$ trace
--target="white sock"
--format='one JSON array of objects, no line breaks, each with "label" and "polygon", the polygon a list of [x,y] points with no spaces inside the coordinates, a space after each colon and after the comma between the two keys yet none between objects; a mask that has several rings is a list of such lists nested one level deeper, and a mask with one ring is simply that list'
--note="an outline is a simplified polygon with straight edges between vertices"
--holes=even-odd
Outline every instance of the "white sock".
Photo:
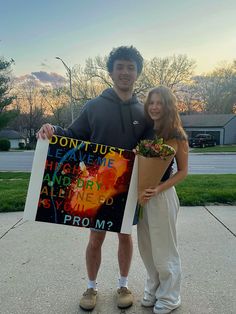
[{"label": "white sock", "polygon": [[95,290],[97,290],[97,284],[96,280],[92,281],[93,280],[88,280],[88,286],[87,287],[88,289],[93,288]]},{"label": "white sock", "polygon": [[128,277],[121,276],[118,282],[118,286],[119,288],[124,287],[128,288]]}]

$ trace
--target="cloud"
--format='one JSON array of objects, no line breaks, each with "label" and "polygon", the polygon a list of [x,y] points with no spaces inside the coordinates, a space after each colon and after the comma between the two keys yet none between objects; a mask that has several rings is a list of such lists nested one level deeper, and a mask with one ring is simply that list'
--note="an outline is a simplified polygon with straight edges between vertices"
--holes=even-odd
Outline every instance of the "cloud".
[{"label": "cloud", "polygon": [[41,71],[37,72],[31,72],[31,74],[37,78],[37,79],[43,83],[50,83],[54,86],[60,86],[65,85],[65,84],[67,81],[64,77],[56,73],[50,72],[52,73],[49,73],[44,71]]},{"label": "cloud", "polygon": [[48,86],[54,88],[62,87],[66,85],[68,83],[67,79],[60,75],[52,72],[50,73],[44,71],[41,71],[37,72],[31,72],[31,74],[27,74],[22,76],[14,77],[13,78],[14,83],[16,84],[20,84],[28,82],[31,82],[31,84],[35,84],[42,87],[44,86]]}]

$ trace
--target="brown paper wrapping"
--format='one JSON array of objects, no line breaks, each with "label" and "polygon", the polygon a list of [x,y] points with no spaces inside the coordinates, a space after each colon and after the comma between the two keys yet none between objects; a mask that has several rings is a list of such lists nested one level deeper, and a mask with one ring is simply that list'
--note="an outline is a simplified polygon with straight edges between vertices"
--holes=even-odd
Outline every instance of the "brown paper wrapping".
[{"label": "brown paper wrapping", "polygon": [[[174,155],[169,156],[165,158],[165,160],[158,157],[144,157],[140,155],[138,155],[138,200],[140,205],[144,205],[145,201],[143,200],[142,200],[141,196],[145,189],[150,188],[155,188],[160,182],[164,174],[174,157]],[[171,146],[176,150],[177,146],[176,141],[172,140],[165,143]]]}]

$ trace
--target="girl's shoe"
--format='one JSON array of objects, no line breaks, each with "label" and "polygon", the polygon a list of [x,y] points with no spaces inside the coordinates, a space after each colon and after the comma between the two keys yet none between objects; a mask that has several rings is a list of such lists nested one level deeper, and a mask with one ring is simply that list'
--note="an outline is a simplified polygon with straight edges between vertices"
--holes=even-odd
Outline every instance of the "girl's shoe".
[{"label": "girl's shoe", "polygon": [[156,301],[156,297],[150,294],[145,292],[144,295],[143,299],[141,301],[142,306],[147,307],[153,307],[155,305]]},{"label": "girl's shoe", "polygon": [[153,309],[153,312],[156,314],[166,314],[170,313],[174,310],[180,306],[180,304],[175,307],[176,308],[170,309],[164,306],[158,305],[156,304]]}]

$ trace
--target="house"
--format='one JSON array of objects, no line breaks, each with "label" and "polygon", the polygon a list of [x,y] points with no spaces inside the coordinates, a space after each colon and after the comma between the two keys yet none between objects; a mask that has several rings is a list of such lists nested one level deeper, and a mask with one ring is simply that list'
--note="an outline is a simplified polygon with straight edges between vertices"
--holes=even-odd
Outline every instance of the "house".
[{"label": "house", "polygon": [[6,138],[10,141],[11,145],[11,149],[14,148],[19,148],[20,146],[25,147],[26,145],[26,140],[24,136],[23,136],[18,132],[14,130],[8,129],[2,129],[4,130],[0,130],[0,138]]},{"label": "house", "polygon": [[213,135],[215,137],[217,145],[236,144],[236,114],[202,114],[198,113],[200,114],[181,115],[182,124],[190,139],[191,138],[200,133],[205,133]]}]

